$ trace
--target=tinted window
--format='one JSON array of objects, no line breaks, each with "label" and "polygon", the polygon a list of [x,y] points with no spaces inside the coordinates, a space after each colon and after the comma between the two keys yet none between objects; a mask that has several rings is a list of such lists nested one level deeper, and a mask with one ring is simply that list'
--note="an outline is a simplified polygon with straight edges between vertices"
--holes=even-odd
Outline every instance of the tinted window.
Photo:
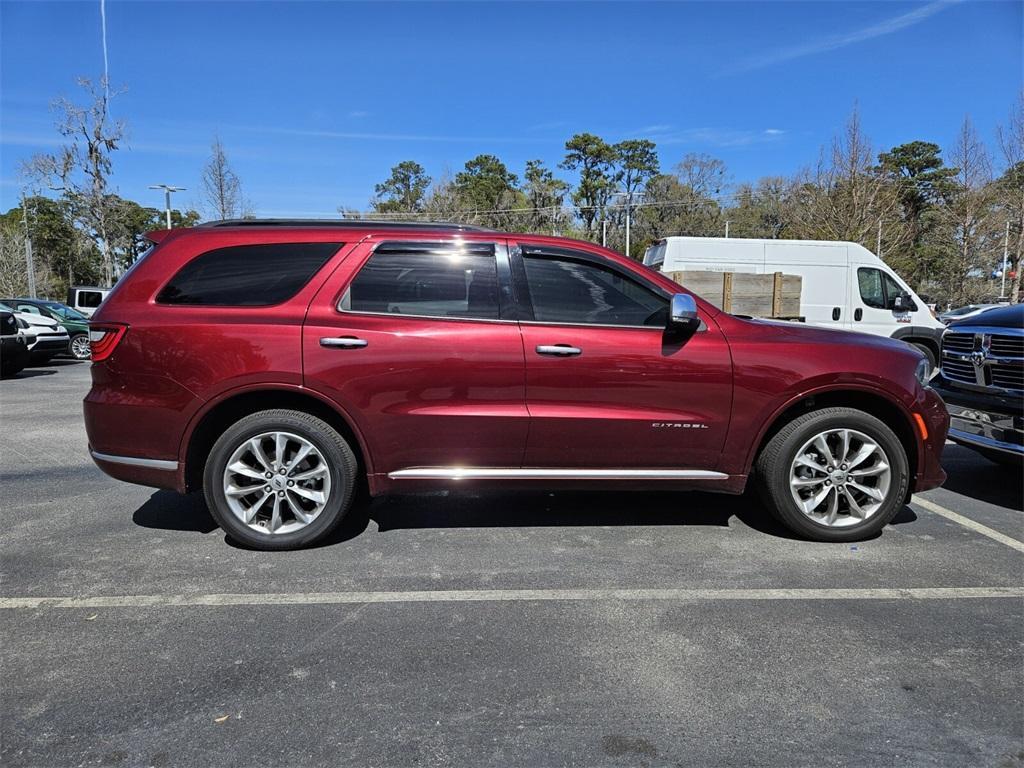
[{"label": "tinted window", "polygon": [[536,321],[595,324],[664,327],[667,320],[668,301],[645,287],[613,270],[603,268],[594,264],[565,257],[524,255],[526,276]]},{"label": "tinted window", "polygon": [[867,268],[859,268],[857,273],[860,296],[865,305],[873,308],[886,309],[886,304],[882,281],[882,273],[879,269]]},{"label": "tinted window", "polygon": [[82,307],[93,308],[99,307],[100,303],[102,302],[103,296],[99,291],[79,291],[78,296],[77,305]]},{"label": "tinted window", "polygon": [[340,247],[341,243],[291,243],[287,244],[265,244],[227,247],[206,252],[186,264],[159,293],[157,302],[169,304],[228,306],[266,306],[280,303],[294,296]]},{"label": "tinted window", "polygon": [[453,247],[446,244],[395,243],[380,246],[361,269],[344,295],[340,308],[346,311],[479,319],[497,319],[499,315],[496,264],[493,244],[468,244],[462,247]]}]

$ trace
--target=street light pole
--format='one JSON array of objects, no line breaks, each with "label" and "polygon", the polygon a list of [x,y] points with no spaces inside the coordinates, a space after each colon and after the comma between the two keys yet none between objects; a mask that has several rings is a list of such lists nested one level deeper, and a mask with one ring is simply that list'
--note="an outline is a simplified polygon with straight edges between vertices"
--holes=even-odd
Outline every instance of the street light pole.
[{"label": "street light pole", "polygon": [[185,191],[185,188],[165,184],[149,185],[149,189],[162,189],[165,193],[166,228],[171,229],[171,192]]},{"label": "street light pole", "polygon": [[602,219],[602,246],[607,248],[607,219]]},{"label": "street light pole", "polygon": [[30,229],[29,228],[27,218],[27,208],[24,194],[22,200],[23,223],[25,232],[25,247],[26,269],[29,297],[36,298],[36,281]]},{"label": "street light pole", "polygon": [[1010,221],[1008,219],[1006,223],[1004,239],[1004,250],[1001,273],[1001,284],[1000,299],[1006,296],[1006,277],[1008,254],[1008,242]]}]

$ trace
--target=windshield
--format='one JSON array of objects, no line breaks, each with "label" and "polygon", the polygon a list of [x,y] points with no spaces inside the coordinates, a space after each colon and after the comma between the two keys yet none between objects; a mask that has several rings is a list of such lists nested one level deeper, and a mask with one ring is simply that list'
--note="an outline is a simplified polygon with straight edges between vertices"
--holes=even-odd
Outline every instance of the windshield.
[{"label": "windshield", "polygon": [[67,319],[74,320],[88,321],[87,317],[81,313],[58,302],[44,302],[45,307]]}]

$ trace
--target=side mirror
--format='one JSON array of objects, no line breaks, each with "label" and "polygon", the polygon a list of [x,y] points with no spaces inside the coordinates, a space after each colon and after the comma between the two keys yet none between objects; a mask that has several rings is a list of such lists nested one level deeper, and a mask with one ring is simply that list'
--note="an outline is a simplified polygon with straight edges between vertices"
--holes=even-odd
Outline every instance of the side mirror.
[{"label": "side mirror", "polygon": [[668,325],[668,331],[691,335],[698,330],[700,322],[698,314],[696,301],[691,295],[680,293],[671,297]]}]

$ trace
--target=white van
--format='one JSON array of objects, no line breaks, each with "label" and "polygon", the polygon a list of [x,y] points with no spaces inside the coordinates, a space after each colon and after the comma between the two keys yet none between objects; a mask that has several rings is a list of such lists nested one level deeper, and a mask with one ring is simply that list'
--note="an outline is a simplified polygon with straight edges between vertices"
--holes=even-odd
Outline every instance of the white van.
[{"label": "white van", "polygon": [[643,263],[666,273],[680,271],[705,271],[751,273],[782,273],[802,276],[801,315],[808,324],[865,332],[903,340],[919,348],[928,358],[933,369],[938,359],[943,324],[933,317],[927,306],[883,261],[861,245],[852,242],[685,237],[679,236],[659,240],[647,249]]},{"label": "white van", "polygon": [[103,300],[110,292],[111,288],[103,288],[92,286],[72,286],[68,291],[67,305],[88,317],[92,316]]}]

